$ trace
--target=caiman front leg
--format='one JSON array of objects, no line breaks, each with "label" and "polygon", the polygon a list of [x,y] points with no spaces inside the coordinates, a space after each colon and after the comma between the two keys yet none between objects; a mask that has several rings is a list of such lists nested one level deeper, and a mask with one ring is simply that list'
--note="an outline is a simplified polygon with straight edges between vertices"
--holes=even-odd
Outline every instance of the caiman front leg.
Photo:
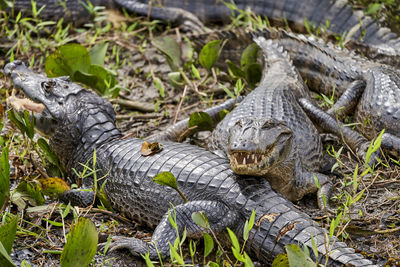
[{"label": "caiman front leg", "polygon": [[[299,101],[299,103],[303,109],[313,122],[320,127],[325,131],[333,134],[343,139],[346,144],[361,158],[365,160],[367,150],[371,142],[363,136],[357,132],[344,125],[343,123],[339,122],[334,118],[309,101],[308,99],[302,98]],[[378,149],[371,157],[369,164],[371,165],[375,162],[375,158],[379,156],[380,152]]]},{"label": "caiman front leg", "polygon": [[[190,202],[176,206],[175,208],[176,218],[176,223],[179,230],[179,234],[181,237],[185,228],[187,232],[187,237],[192,238],[198,238],[202,237],[203,233],[208,231],[208,230],[195,224],[192,219],[192,213],[201,211],[206,214],[210,227],[214,233],[218,233],[229,227],[233,227],[236,223],[238,218],[238,214],[220,202],[214,201],[190,201]],[[110,251],[124,248],[128,249],[134,256],[139,256],[148,252],[151,259],[157,259],[158,255],[157,251],[164,257],[168,257],[170,254],[170,250],[169,243],[174,244],[174,242],[177,237],[177,233],[175,229],[171,224],[167,212],[163,217],[153,233],[151,242],[146,242],[136,238],[120,237],[114,237],[110,247]],[[170,209],[169,212],[174,219],[174,210]]]},{"label": "caiman front leg", "polygon": [[[310,193],[317,191],[317,199],[318,207],[322,210],[330,210],[331,208],[329,204],[329,201],[332,195],[332,190],[333,186],[331,181],[328,176],[321,173],[315,172],[302,172],[296,180],[296,187],[298,190],[299,195],[303,196]],[[315,179],[318,181],[319,187],[317,185]]]}]

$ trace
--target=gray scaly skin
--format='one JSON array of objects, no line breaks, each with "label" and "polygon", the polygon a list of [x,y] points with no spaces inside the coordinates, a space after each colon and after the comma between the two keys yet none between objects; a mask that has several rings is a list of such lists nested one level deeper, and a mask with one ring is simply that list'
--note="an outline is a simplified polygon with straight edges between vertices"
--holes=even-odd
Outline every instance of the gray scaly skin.
[{"label": "gray scaly skin", "polygon": [[[249,8],[256,13],[267,17],[271,20],[287,21],[295,29],[304,29],[304,19],[323,27],[328,19],[330,23],[329,32],[338,34],[351,33],[348,44],[371,58],[390,64],[398,65],[400,61],[400,40],[398,36],[387,28],[381,27],[373,20],[359,11],[353,11],[351,6],[344,0],[335,1],[323,0],[290,0],[282,1],[268,0],[260,1],[236,0],[235,2],[238,8],[243,10]],[[156,1],[150,6],[148,0],[92,0],[93,5],[104,5],[110,7],[116,5],[129,11],[156,19],[180,24],[199,31],[203,29],[202,22],[229,21],[231,14],[229,8],[219,1],[211,0],[178,0]],[[78,22],[88,17],[87,13],[78,0],[72,0],[66,1],[67,13],[64,7],[60,5],[58,0],[36,0],[38,9],[45,5],[45,9],[41,12],[40,17],[47,19],[65,17],[71,21]],[[16,0],[14,8],[17,11],[22,10],[28,13],[31,8],[31,0]]]},{"label": "gray scaly skin", "polygon": [[[54,134],[49,133],[51,147],[60,159],[67,171],[74,167],[81,172],[82,166],[78,163],[86,163],[91,159],[96,148],[98,177],[105,176],[107,180],[104,189],[114,209],[132,219],[155,228],[152,239],[157,245],[159,252],[167,258],[169,254],[169,242],[173,243],[177,234],[170,224],[168,218],[169,202],[175,206],[177,223],[181,233],[185,227],[189,238],[199,238],[205,230],[191,221],[191,214],[196,211],[204,211],[208,217],[212,230],[219,234],[228,226],[240,237],[246,220],[255,208],[257,226],[251,230],[245,251],[262,262],[269,262],[279,253],[284,252],[284,245],[292,243],[304,243],[311,250],[311,235],[318,245],[319,256],[327,254],[324,243],[326,231],[322,229],[306,215],[293,207],[292,203],[273,191],[265,180],[249,176],[240,178],[231,171],[228,161],[198,147],[185,144],[166,142],[162,151],[152,156],[144,157],[139,152],[143,140],[134,138],[121,140],[122,135],[115,125],[115,114],[110,103],[64,78],[48,78],[43,75],[32,73],[20,60],[5,65],[5,74],[11,77],[15,86],[22,89],[26,96],[38,103],[42,103],[47,111],[45,115],[51,115],[56,127]],[[372,266],[371,262],[333,238],[334,243],[330,254],[328,265],[337,265]],[[112,244],[113,248],[128,248],[135,256],[149,251],[151,258],[158,258],[154,245],[134,238],[120,238]],[[170,171],[176,176],[179,187],[190,201],[185,203],[173,189],[153,183],[150,178],[164,171]],[[93,180],[88,178],[83,181],[88,186],[93,185]],[[46,133],[46,127],[42,127],[41,131]]]},{"label": "gray scaly skin", "polygon": [[[334,93],[340,96],[334,107],[328,110],[328,114],[342,116],[355,109],[355,119],[362,124],[368,119],[372,127],[364,127],[363,132],[366,137],[370,139],[376,136],[376,132],[385,129],[382,146],[396,153],[400,153],[400,134],[400,71],[393,67],[377,63],[357,57],[344,51],[340,51],[323,43],[308,40],[303,36],[295,36],[287,33],[287,37],[275,40],[276,43],[283,46],[293,60],[294,64],[311,89],[329,96]],[[308,109],[307,113],[319,123],[323,120],[314,109]],[[357,143],[353,137],[344,135],[346,141],[350,143]],[[360,147],[351,147],[356,150]]]},{"label": "gray scaly skin", "polygon": [[306,194],[316,192],[318,188],[313,177],[318,179],[322,189],[318,192],[319,206],[323,207],[322,195],[329,199],[331,184],[330,179],[325,175],[319,173],[325,164],[322,143],[317,130],[296,100],[303,98],[310,98],[306,86],[298,73],[293,66],[286,52],[271,41],[267,41],[262,37],[256,37],[255,41],[263,51],[264,59],[264,65],[263,77],[258,86],[232,111],[219,123],[213,132],[209,148],[213,150],[224,150],[229,157],[232,170],[237,174],[261,176],[268,180],[272,188],[280,192],[291,201],[296,201],[300,199]]}]

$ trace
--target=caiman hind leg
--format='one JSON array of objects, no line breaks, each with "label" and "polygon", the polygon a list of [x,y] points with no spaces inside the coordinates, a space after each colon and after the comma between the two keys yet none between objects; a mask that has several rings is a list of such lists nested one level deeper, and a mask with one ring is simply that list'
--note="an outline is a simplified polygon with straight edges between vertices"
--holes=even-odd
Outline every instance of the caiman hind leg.
[{"label": "caiman hind leg", "polygon": [[[189,127],[189,122],[190,118],[186,118],[171,126],[159,134],[153,135],[145,139],[151,141],[166,141],[181,142],[187,137],[195,133],[196,129],[191,130]],[[207,109],[202,112],[209,114],[214,124],[218,123],[221,119],[220,112],[224,110],[231,110],[236,104],[241,102],[245,98],[240,96],[235,99],[230,99],[220,104]]]},{"label": "caiman hind leg", "polygon": [[357,80],[353,82],[352,82],[348,88],[346,90],[338,99],[332,108],[330,108],[327,112],[327,114],[334,116],[335,114],[338,118],[342,118],[352,110],[354,110],[354,109],[362,95],[364,91],[366,85],[365,81],[361,80]]},{"label": "caiman hind leg", "polygon": [[179,230],[179,235],[181,236],[186,228],[188,238],[200,238],[204,232],[207,232],[208,230],[194,223],[192,219],[192,213],[203,211],[207,217],[210,227],[214,233],[218,234],[219,233],[228,227],[232,227],[236,224],[238,217],[237,212],[232,210],[228,207],[220,202],[216,201],[191,201],[184,204],[179,205],[172,209],[164,215],[153,233],[151,242],[146,242],[136,238],[118,237],[113,238],[113,242],[110,246],[110,251],[113,250],[125,248],[129,250],[134,256],[139,256],[148,252],[151,259],[158,259],[158,252],[164,257],[168,257],[170,253],[169,243],[174,244],[174,242],[177,237],[177,232],[170,222],[169,217],[169,213],[174,219],[176,213],[176,224]]},{"label": "caiman hind leg", "polygon": [[[339,122],[334,118],[309,101],[308,99],[302,98],[298,100],[303,109],[313,122],[326,132],[331,133],[343,139],[344,142],[361,158],[365,160],[367,150],[371,142],[363,136],[357,132],[345,126],[343,123]],[[375,162],[375,158],[379,156],[380,152],[378,149],[371,157],[370,161],[368,162],[371,166]]]},{"label": "caiman hind leg", "polygon": [[114,0],[118,5],[123,8],[130,12],[136,13],[143,16],[149,16],[153,19],[158,19],[164,21],[171,22],[182,26],[184,30],[191,32],[197,32],[201,33],[205,31],[204,25],[197,16],[190,12],[180,8],[167,7],[167,6],[160,7],[155,4],[154,5],[150,5],[137,0]]}]

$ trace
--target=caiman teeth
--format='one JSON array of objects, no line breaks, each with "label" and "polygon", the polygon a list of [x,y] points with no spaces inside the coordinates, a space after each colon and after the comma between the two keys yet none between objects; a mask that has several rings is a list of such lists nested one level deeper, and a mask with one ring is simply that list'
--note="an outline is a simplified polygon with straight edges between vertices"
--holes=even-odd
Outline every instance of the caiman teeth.
[{"label": "caiman teeth", "polygon": [[262,154],[255,153],[241,152],[233,152],[231,156],[232,162],[235,166],[242,167],[254,165],[256,165],[264,160],[266,156]]}]

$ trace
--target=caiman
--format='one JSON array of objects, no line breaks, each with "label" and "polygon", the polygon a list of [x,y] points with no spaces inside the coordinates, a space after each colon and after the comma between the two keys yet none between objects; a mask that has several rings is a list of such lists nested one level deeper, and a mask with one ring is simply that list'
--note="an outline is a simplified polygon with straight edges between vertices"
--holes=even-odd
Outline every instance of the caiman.
[{"label": "caiman", "polygon": [[[48,136],[50,145],[67,171],[73,168],[80,172],[85,164],[91,161],[96,152],[96,168],[98,178],[104,176],[106,180],[104,190],[114,209],[124,215],[139,222],[155,228],[151,244],[135,238],[118,238],[110,247],[115,248],[128,248],[135,256],[149,252],[151,258],[157,258],[157,251],[167,258],[169,254],[169,242],[173,243],[177,234],[169,222],[168,213],[171,202],[175,208],[177,222],[181,235],[186,228],[188,238],[199,238],[205,230],[192,221],[191,213],[202,210],[207,216],[212,230],[218,234],[229,226],[240,238],[247,218],[256,210],[256,226],[251,231],[246,246],[247,253],[262,262],[270,262],[278,253],[282,253],[286,244],[305,244],[312,253],[312,237],[317,244],[318,257],[329,257],[328,265],[372,266],[371,262],[332,237],[329,247],[326,242],[327,233],[283,196],[273,191],[266,180],[251,176],[239,177],[231,171],[227,160],[201,148],[187,144],[168,142],[163,143],[163,148],[159,153],[145,157],[140,152],[143,140],[135,138],[122,139],[122,134],[115,126],[115,114],[112,106],[109,102],[73,83],[66,77],[51,78],[32,72],[20,60],[5,65],[5,74],[11,78],[16,88],[20,88],[29,99],[43,105],[43,111],[36,114],[38,118],[48,122],[49,127],[44,123],[40,123],[40,131]],[[178,187],[189,200],[186,204],[177,192],[171,188],[154,183],[151,178],[164,171],[170,172],[177,178]],[[94,180],[89,177],[82,181],[88,187],[93,186]],[[76,182],[73,172],[71,172],[71,180]],[[330,250],[329,255],[326,248]]]},{"label": "caiman", "polygon": [[[236,0],[235,3],[239,9],[249,8],[258,15],[266,16],[271,20],[285,21],[295,29],[305,28],[304,23],[305,19],[317,26],[323,27],[329,22],[328,32],[336,34],[346,34],[347,43],[370,57],[380,61],[398,66],[400,59],[400,40],[398,36],[387,28],[381,26],[368,16],[364,16],[361,11],[353,11],[352,7],[344,0],[335,1],[325,0],[290,0],[284,1],[266,0],[260,1]],[[220,1],[214,0],[193,0],[189,1],[183,0],[154,1],[140,0],[92,0],[93,5],[101,5],[109,7],[115,5],[138,14],[156,19],[178,23],[197,29],[202,29],[202,22],[224,21],[229,20],[232,13],[230,9]],[[71,0],[61,3],[57,0],[36,0],[37,10],[45,6],[38,16],[47,19],[64,17],[72,21],[77,22],[88,18],[86,10],[78,0]],[[29,12],[31,8],[31,0],[15,0],[13,10]]]},{"label": "caiman", "polygon": [[365,136],[370,139],[376,136],[376,131],[386,130],[382,140],[382,146],[395,154],[400,154],[400,137],[399,133],[400,127],[400,72],[394,67],[390,66],[359,57],[346,49],[342,50],[315,38],[298,35],[281,30],[269,28],[249,33],[242,30],[215,32],[206,36],[200,36],[193,41],[197,46],[201,46],[209,40],[218,39],[227,40],[221,55],[234,61],[238,61],[242,50],[253,41],[254,36],[261,36],[271,40],[277,45],[282,47],[289,55],[297,69],[311,90],[328,96],[335,95],[338,99],[335,105],[326,114],[313,104],[305,99],[299,102],[303,109],[319,128],[325,131],[341,136],[359,156],[363,157],[368,146],[365,138],[348,128],[343,128],[343,124],[336,121],[331,115],[336,115],[340,118],[355,109],[355,118],[362,126],[367,119],[370,123],[362,129]]},{"label": "caiman", "polygon": [[264,65],[263,76],[258,86],[234,109],[217,125],[213,132],[209,146],[211,150],[223,150],[229,157],[232,170],[237,174],[261,176],[266,178],[274,189],[281,193],[291,201],[296,201],[300,199],[306,194],[316,192],[318,188],[314,179],[318,179],[320,186],[318,197],[319,207],[323,206],[323,194],[328,200],[331,187],[330,178],[320,172],[327,164],[324,156],[322,143],[317,129],[298,103],[298,99],[303,98],[310,99],[309,91],[300,75],[294,67],[287,53],[283,52],[283,48],[262,37],[255,37],[254,41],[258,44],[264,57]]}]

